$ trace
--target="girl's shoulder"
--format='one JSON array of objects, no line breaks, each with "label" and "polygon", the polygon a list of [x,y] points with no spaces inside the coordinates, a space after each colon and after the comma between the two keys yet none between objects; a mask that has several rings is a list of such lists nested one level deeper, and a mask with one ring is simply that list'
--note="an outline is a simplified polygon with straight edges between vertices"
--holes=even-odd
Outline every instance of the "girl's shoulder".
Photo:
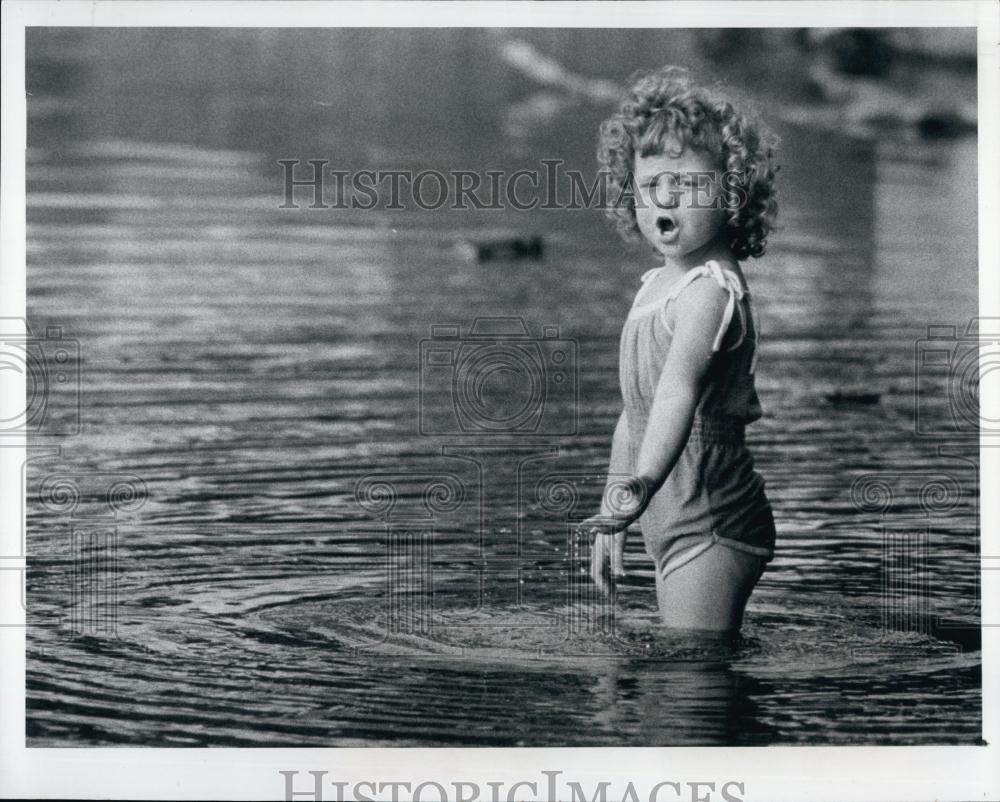
[{"label": "girl's shoulder", "polygon": [[[724,293],[730,292],[740,297],[749,291],[741,271],[736,263],[723,265],[713,259],[685,271],[681,271],[667,267],[661,267],[648,270],[642,275],[641,284],[636,294],[636,305],[650,306],[656,304],[668,305],[683,295],[691,295],[714,294],[711,290],[705,288],[715,285]],[[699,282],[698,279],[711,279],[711,281]],[[700,285],[700,289],[689,289],[696,285]]]},{"label": "girl's shoulder", "polygon": [[668,302],[663,306],[662,322],[668,333],[672,336],[678,320],[682,317],[696,323],[700,320],[702,329],[715,331],[713,350],[728,350],[742,342],[747,333],[747,311],[744,307],[748,300],[748,289],[739,267],[722,266],[717,262],[711,261],[690,270],[670,291]]},{"label": "girl's shoulder", "polygon": [[633,300],[632,316],[642,315],[665,306],[671,298],[671,291],[684,274],[666,266],[662,266],[645,271],[641,278],[640,285]]}]

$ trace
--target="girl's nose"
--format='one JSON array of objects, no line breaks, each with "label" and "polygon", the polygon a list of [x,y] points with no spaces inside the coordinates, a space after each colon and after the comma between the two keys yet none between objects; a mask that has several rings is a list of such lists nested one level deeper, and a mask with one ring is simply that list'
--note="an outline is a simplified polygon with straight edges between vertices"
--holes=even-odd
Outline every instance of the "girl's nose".
[{"label": "girl's nose", "polygon": [[656,198],[657,206],[662,209],[669,209],[676,208],[679,204],[679,199],[680,193],[676,187],[666,182],[657,185]]}]

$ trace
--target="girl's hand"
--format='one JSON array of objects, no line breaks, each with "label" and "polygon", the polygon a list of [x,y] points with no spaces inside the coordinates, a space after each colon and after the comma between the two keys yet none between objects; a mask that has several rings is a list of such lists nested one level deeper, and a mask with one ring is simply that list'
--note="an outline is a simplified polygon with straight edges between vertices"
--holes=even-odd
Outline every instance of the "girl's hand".
[{"label": "girl's hand", "polygon": [[[610,559],[610,576],[617,580],[625,576],[623,560],[626,538],[626,533],[623,529],[612,534],[601,532],[596,534],[592,549],[591,568],[591,577],[600,592],[607,593],[608,589],[608,584],[605,579],[605,568]],[[582,527],[599,520],[606,520],[601,516],[594,516],[583,523]],[[594,524],[592,531],[597,529],[602,524]]]},{"label": "girl's hand", "polygon": [[591,565],[591,577],[601,591],[606,593],[605,566],[610,559],[610,574],[617,578],[625,576],[623,559],[627,527],[641,516],[648,503],[646,484],[641,478],[632,476],[622,481],[609,481],[604,495],[601,514],[588,518],[579,525],[578,534],[587,537],[594,537]]}]

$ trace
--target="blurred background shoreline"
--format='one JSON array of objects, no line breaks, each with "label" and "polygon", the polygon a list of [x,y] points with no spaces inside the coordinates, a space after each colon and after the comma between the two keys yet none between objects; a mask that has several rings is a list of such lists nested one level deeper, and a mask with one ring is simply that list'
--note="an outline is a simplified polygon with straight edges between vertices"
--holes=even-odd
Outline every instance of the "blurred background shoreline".
[{"label": "blurred background shoreline", "polygon": [[569,137],[568,149],[583,141],[591,151],[595,127],[633,71],[671,64],[689,67],[703,82],[719,81],[752,100],[772,122],[796,122],[860,137],[909,136],[950,137],[975,130],[975,33],[973,29],[727,29],[698,30],[488,29],[32,29],[27,32],[28,115],[33,147],[71,136],[80,140],[129,140],[197,145],[207,148],[360,160],[367,167],[391,159],[396,167],[437,165],[442,168],[466,157],[475,166],[493,152],[501,161],[526,155],[555,128]]}]

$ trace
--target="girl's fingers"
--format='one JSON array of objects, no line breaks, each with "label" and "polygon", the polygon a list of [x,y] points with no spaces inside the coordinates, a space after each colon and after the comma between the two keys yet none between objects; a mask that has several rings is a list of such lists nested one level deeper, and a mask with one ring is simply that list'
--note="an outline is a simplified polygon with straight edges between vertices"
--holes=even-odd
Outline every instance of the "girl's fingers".
[{"label": "girl's fingers", "polygon": [[624,566],[624,553],[626,532],[614,518],[597,515],[580,524],[580,533],[593,538],[591,553],[591,578],[601,592],[606,592],[608,587],[605,577],[605,566],[610,561],[610,572],[613,576],[620,577],[625,575]]},{"label": "girl's fingers", "polygon": [[606,584],[604,580],[604,569],[606,549],[605,544],[605,538],[601,536],[597,536],[594,540],[592,548],[591,569],[591,578],[601,592],[606,591]]},{"label": "girl's fingers", "polygon": [[619,531],[613,537],[614,541],[611,550],[611,564],[612,574],[617,577],[625,576],[624,565],[624,555],[626,536],[626,531]]}]

